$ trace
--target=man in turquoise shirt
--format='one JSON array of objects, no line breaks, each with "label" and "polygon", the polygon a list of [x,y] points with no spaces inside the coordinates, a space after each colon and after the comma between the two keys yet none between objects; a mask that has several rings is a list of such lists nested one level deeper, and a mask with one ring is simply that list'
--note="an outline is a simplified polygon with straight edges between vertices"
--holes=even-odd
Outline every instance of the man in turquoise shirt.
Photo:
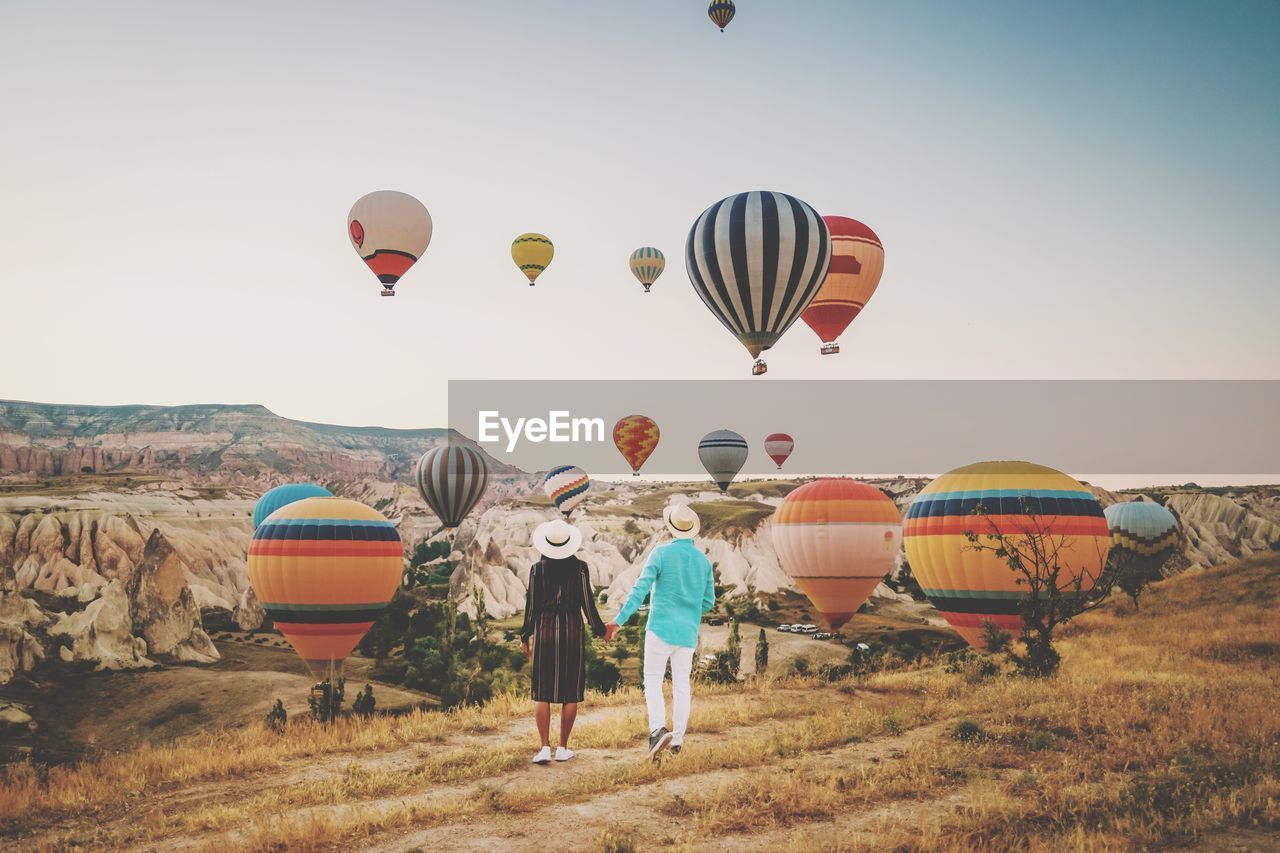
[{"label": "man in turquoise shirt", "polygon": [[[664,522],[675,539],[654,549],[615,620],[606,626],[606,639],[610,641],[620,626],[631,618],[651,592],[651,598],[644,653],[644,684],[650,731],[648,756],[653,758],[670,745],[672,752],[679,752],[687,726],[691,703],[690,674],[702,615],[715,606],[714,575],[710,561],[693,543],[700,526],[698,516],[685,504],[664,509]],[[663,683],[668,663],[671,667],[673,689],[672,730],[667,729]]]}]

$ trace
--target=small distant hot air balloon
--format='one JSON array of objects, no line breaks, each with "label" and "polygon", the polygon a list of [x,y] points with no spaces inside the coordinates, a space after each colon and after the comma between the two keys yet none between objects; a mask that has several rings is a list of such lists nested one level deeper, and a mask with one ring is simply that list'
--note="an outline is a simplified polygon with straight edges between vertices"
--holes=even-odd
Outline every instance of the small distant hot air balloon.
[{"label": "small distant hot air balloon", "polygon": [[552,261],[554,254],[554,247],[551,240],[544,235],[536,233],[526,233],[516,237],[512,244],[511,253],[513,261],[527,277],[530,287],[534,285],[538,277]]},{"label": "small distant hot air balloon", "polygon": [[720,28],[721,32],[724,32],[726,26],[733,20],[736,10],[733,0],[712,0],[709,5],[708,10],[708,16],[713,23]]},{"label": "small distant hot air balloon", "polygon": [[784,193],[752,191],[725,198],[704,211],[692,226],[686,245],[686,266],[692,285],[708,309],[741,343],[756,360],[751,371],[756,376],[767,372],[767,365],[758,356],[776,343],[814,299],[828,272],[831,248],[827,226],[811,206]]},{"label": "small distant hot air balloon", "polygon": [[717,485],[721,493],[725,493],[733,480],[745,464],[749,451],[746,440],[739,434],[728,429],[722,429],[707,434],[701,439],[698,449],[699,458],[711,478]]},{"label": "small distant hot air balloon", "polygon": [[478,450],[465,445],[449,443],[429,450],[420,458],[416,470],[416,481],[419,492],[446,529],[455,530],[484,494],[487,484],[487,466],[483,456]]},{"label": "small distant hot air balloon", "polygon": [[665,269],[665,257],[661,251],[652,247],[643,247],[634,251],[631,255],[629,261],[630,270],[643,286],[645,292],[649,292],[652,285]]},{"label": "small distant hot air balloon", "polygon": [[1134,558],[1156,565],[1163,564],[1174,551],[1179,541],[1179,527],[1177,519],[1169,510],[1157,503],[1149,501],[1136,500],[1112,504],[1105,509],[1104,514],[1110,532],[1113,548]]},{"label": "small distant hot air balloon", "polygon": [[411,195],[391,190],[383,190],[367,194],[355,202],[348,215],[348,235],[354,248],[383,285],[382,296],[395,296],[394,285],[425,252],[431,240],[433,229],[432,219],[425,206]]},{"label": "small distant hot air balloon", "polygon": [[1028,462],[1006,461],[978,463],[953,470],[935,479],[916,496],[905,515],[904,546],[911,569],[929,599],[957,633],[978,650],[983,650],[983,622],[990,621],[1000,628],[1016,633],[1021,630],[1020,601],[1026,590],[1006,561],[989,551],[977,551],[965,535],[970,531],[981,537],[996,531],[1017,544],[1019,535],[1040,530],[1055,543],[1064,581],[1073,584],[1078,577],[1084,590],[1092,589],[1105,566],[1111,535],[1098,500],[1086,487],[1061,471]]},{"label": "small distant hot air balloon", "polygon": [[557,508],[564,516],[569,517],[574,509],[584,500],[591,482],[586,472],[576,466],[559,466],[551,470],[544,479],[543,488],[545,494],[553,501]]},{"label": "small distant hot air balloon", "polygon": [[331,497],[311,497],[280,508],[262,523],[255,532],[249,549],[248,568],[249,580],[266,613],[318,679],[341,671],[342,663],[381,614],[400,583],[404,562],[403,546],[395,527],[375,510],[354,501]]},{"label": "small distant hot air balloon", "polygon": [[660,436],[658,424],[652,419],[643,415],[630,415],[620,419],[614,426],[613,436],[616,447],[633,470],[633,475],[637,477],[641,468],[657,446]]},{"label": "small distant hot air balloon", "polygon": [[792,490],[774,515],[773,540],[783,568],[834,630],[848,622],[892,568],[901,544],[902,526],[901,513],[891,499],[873,486],[846,479],[822,479]]},{"label": "small distant hot air balloon", "polygon": [[884,265],[884,249],[879,239],[869,227],[854,219],[838,216],[828,216],[824,218],[831,236],[832,256],[829,271],[817,295],[801,316],[823,342],[821,354],[834,354],[840,351],[837,339],[858,315],[874,293],[882,276]]},{"label": "small distant hot air balloon", "polygon": [[779,471],[794,449],[794,441],[790,435],[783,433],[773,433],[765,438],[765,452],[776,464]]},{"label": "small distant hot air balloon", "polygon": [[253,525],[255,530],[273,513],[282,507],[297,501],[312,497],[332,497],[332,493],[324,487],[309,483],[292,483],[275,487],[262,495],[255,504],[253,512]]}]

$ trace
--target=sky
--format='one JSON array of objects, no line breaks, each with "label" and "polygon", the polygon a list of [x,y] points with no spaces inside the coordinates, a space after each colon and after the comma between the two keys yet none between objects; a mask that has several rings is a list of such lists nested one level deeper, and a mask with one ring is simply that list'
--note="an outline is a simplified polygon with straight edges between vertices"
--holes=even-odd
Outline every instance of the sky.
[{"label": "sky", "polygon": [[[859,378],[1280,378],[1280,227],[1280,4],[1269,2],[895,3],[740,0],[736,20],[721,35],[698,0],[589,2],[3,2],[0,65],[0,398],[87,404],[261,403],[284,417],[343,424],[419,427],[444,425],[448,379],[748,379],[751,358],[696,298],[683,267],[689,225],[711,203],[741,190],[774,189],[872,225],[886,245],[886,270],[877,294],[842,339],[842,355],[819,357],[817,337],[799,322],[769,354],[769,380]],[[354,199],[377,188],[411,192],[429,207],[436,230],[429,250],[387,300],[345,237],[346,215]],[[531,230],[551,236],[557,256],[531,289],[508,255],[512,237]],[[627,255],[641,244],[662,248],[669,267],[647,296],[627,271]]]}]

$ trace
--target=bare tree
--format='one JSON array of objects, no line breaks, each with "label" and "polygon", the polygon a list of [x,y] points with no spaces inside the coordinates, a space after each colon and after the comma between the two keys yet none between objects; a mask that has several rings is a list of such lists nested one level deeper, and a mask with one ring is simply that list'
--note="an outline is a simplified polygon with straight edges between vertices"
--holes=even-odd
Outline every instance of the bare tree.
[{"label": "bare tree", "polygon": [[1053,645],[1053,631],[1075,617],[1101,605],[1111,593],[1117,576],[1108,570],[1104,552],[1095,544],[1092,559],[1068,546],[1068,534],[1055,533],[1057,516],[1042,516],[1037,506],[1025,497],[1021,500],[1022,514],[1027,518],[1016,531],[1003,531],[989,515],[981,503],[974,508],[975,528],[964,533],[971,550],[991,553],[1004,562],[1015,575],[1015,584],[1023,588],[1019,600],[1021,628],[1018,638],[1025,650],[1019,651],[1012,647],[1012,636],[988,620],[984,625],[984,639],[990,652],[1003,654],[1024,674],[1047,677],[1057,671],[1061,658]]}]

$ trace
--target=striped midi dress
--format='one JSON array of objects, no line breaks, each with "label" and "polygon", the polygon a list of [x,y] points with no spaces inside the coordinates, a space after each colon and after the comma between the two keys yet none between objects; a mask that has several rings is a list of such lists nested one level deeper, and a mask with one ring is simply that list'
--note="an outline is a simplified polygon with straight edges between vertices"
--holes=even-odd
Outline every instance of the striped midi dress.
[{"label": "striped midi dress", "polygon": [[604,637],[605,627],[596,607],[587,564],[575,556],[560,559],[542,559],[531,567],[523,625],[520,634],[522,641],[534,643],[531,673],[533,701],[553,703],[575,703],[583,701],[586,682],[583,625],[584,614],[595,637]]}]

